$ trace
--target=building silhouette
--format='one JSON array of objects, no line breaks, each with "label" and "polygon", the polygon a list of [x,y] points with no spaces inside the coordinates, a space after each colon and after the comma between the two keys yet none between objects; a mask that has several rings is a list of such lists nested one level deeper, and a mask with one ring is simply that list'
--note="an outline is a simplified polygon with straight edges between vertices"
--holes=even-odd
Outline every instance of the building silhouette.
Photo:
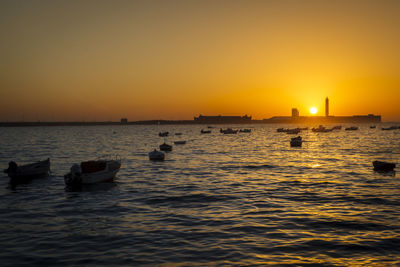
[{"label": "building silhouette", "polygon": [[299,112],[297,108],[292,108],[292,118],[298,118],[299,116]]},{"label": "building silhouette", "polygon": [[214,116],[207,116],[199,115],[199,117],[194,117],[194,122],[197,123],[251,123],[252,119],[252,117],[250,116],[244,115],[246,116],[220,116],[222,115]]}]

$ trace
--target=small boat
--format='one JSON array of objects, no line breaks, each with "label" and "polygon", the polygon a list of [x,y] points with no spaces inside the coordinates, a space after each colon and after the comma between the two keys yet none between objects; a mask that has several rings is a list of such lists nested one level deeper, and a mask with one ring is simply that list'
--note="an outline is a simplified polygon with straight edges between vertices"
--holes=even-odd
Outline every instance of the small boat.
[{"label": "small boat", "polygon": [[342,126],[335,126],[331,129],[334,130],[341,130],[342,128]]},{"label": "small boat", "polygon": [[294,138],[293,139],[292,137],[290,143],[291,147],[301,147],[302,145],[302,137],[300,136]]},{"label": "small boat", "polygon": [[179,132],[178,132],[174,134],[177,136],[179,136],[183,134]]},{"label": "small boat", "polygon": [[395,130],[399,128],[396,126],[392,126],[391,127],[383,128],[380,129],[384,130]]},{"label": "small boat", "polygon": [[369,127],[371,128],[369,129],[375,129],[377,127],[374,125]]},{"label": "small boat", "polygon": [[172,151],[172,146],[167,144],[165,142],[159,146],[160,150],[163,151]]},{"label": "small boat", "polygon": [[358,130],[358,127],[353,126],[351,127],[345,128],[346,131],[353,131]]},{"label": "small boat", "polygon": [[233,130],[232,128],[228,128],[225,130],[221,129],[220,132],[224,134],[237,134],[238,130]]},{"label": "small boat", "polygon": [[284,132],[287,131],[283,128],[279,128],[278,127],[277,132]]},{"label": "small boat", "polygon": [[209,129],[215,128],[216,127],[210,126],[206,127]]},{"label": "small boat", "polygon": [[396,164],[392,163],[385,162],[381,161],[373,161],[374,170],[377,171],[393,171],[396,166]]},{"label": "small boat", "polygon": [[159,132],[159,137],[167,137],[169,133],[168,131],[166,132]]},{"label": "small boat", "polygon": [[211,130],[201,130],[201,134],[207,134],[211,133]]},{"label": "small boat", "polygon": [[160,161],[165,159],[165,155],[164,152],[160,151],[157,151],[155,148],[154,151],[150,152],[149,152],[148,156],[149,154],[149,159],[152,160],[156,160]]},{"label": "small boat", "polygon": [[75,164],[71,167],[70,172],[64,175],[64,181],[67,186],[77,186],[85,184],[92,184],[112,181],[119,170],[121,165],[120,160],[93,160],[91,161],[81,162],[81,165]]},{"label": "small boat", "polygon": [[250,133],[251,131],[251,129],[240,129],[239,132],[244,133]]},{"label": "small boat", "polygon": [[315,132],[331,132],[333,131],[333,127],[332,129],[325,128],[325,127],[321,125],[320,124],[318,128],[312,128],[312,131]]},{"label": "small boat", "polygon": [[300,133],[301,130],[299,128],[296,128],[292,129],[287,129],[286,132],[288,134],[296,134]]},{"label": "small boat", "polygon": [[186,141],[174,141],[174,144],[179,145],[187,144],[186,143]]},{"label": "small boat", "polygon": [[32,179],[37,177],[41,177],[48,176],[50,172],[50,158],[46,159],[46,160],[24,165],[19,166],[13,161],[9,162],[9,167],[3,171],[5,174],[6,172],[13,182],[18,182],[18,180],[23,179]]}]

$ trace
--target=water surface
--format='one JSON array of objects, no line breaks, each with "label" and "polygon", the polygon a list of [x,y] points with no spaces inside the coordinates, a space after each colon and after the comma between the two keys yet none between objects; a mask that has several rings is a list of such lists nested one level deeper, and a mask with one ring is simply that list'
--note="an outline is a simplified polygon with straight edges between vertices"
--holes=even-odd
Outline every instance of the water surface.
[{"label": "water surface", "polygon": [[[201,126],[171,126],[32,127],[0,128],[0,167],[5,169],[9,160],[25,163],[51,157],[52,175],[11,189],[4,173],[0,178],[0,237],[2,248],[0,258],[2,266],[33,265],[115,266],[120,265],[250,265],[254,264],[383,265],[400,265],[400,179],[397,173],[381,174],[373,171],[371,161],[378,159],[400,163],[400,131],[383,131],[362,124],[359,131],[350,132],[342,130],[329,133],[314,133],[306,130],[301,135],[306,141],[301,149],[289,147],[290,135],[277,133],[275,129],[284,125],[252,125],[252,134],[223,135],[219,133],[219,126],[210,134],[200,134]],[[122,167],[114,183],[106,183],[84,188],[77,192],[65,190],[63,176],[74,163],[103,156],[107,154],[118,154],[122,159]],[[164,162],[150,162],[146,154],[163,142],[157,132],[165,130],[173,134],[165,141],[186,140],[186,145],[175,145]],[[182,132],[182,136],[173,136],[174,132]]]}]

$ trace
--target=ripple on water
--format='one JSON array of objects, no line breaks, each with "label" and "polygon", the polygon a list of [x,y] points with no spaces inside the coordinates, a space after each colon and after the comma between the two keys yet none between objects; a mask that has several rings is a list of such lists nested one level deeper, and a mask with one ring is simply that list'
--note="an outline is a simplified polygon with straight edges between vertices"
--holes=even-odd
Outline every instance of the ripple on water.
[{"label": "ripple on water", "polygon": [[[192,125],[123,126],[4,128],[0,132],[0,164],[5,168],[10,160],[26,163],[51,156],[53,175],[47,179],[40,179],[12,188],[8,187],[8,178],[4,174],[0,180],[0,238],[4,247],[0,252],[1,266],[37,265],[104,266],[181,265],[185,266],[234,265],[240,266],[265,265],[312,265],[316,266],[387,265],[400,265],[399,219],[400,215],[400,180],[397,173],[378,173],[373,171],[371,162],[377,158],[397,163],[400,149],[385,132],[372,130],[362,124],[359,131],[350,133],[343,130],[322,135],[305,131],[301,133],[307,141],[302,148],[290,149],[288,136],[277,133],[274,125],[252,125],[252,132],[246,135],[224,136],[214,129],[210,135],[200,135],[201,126]],[[73,163],[117,152],[123,159],[122,168],[114,183],[91,186],[71,191],[64,187],[63,176]],[[168,131],[172,134],[166,141],[171,144],[177,131],[183,134],[178,138],[189,141],[183,146],[175,146],[164,162],[150,162],[147,153],[165,141],[157,135],[161,131]],[[243,126],[223,126],[236,128]]]}]

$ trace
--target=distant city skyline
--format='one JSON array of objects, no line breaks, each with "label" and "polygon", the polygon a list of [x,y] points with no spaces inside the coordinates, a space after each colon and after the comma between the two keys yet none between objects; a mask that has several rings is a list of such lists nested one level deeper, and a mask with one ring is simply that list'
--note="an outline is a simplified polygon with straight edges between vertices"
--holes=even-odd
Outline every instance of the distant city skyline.
[{"label": "distant city skyline", "polygon": [[300,1],[238,1],[101,1],[11,1],[0,1],[0,28],[3,32],[0,41],[0,121],[116,121],[127,117],[129,121],[158,119],[175,120],[190,120],[199,114],[216,115],[238,115],[248,114],[259,120],[279,115],[291,116],[291,108],[297,108],[301,116],[310,114],[310,107],[318,108],[315,116],[326,116],[325,97],[329,96],[331,116],[381,114],[383,121],[400,121],[400,15],[400,1],[392,0],[377,1],[369,0],[327,1],[308,0]]}]

